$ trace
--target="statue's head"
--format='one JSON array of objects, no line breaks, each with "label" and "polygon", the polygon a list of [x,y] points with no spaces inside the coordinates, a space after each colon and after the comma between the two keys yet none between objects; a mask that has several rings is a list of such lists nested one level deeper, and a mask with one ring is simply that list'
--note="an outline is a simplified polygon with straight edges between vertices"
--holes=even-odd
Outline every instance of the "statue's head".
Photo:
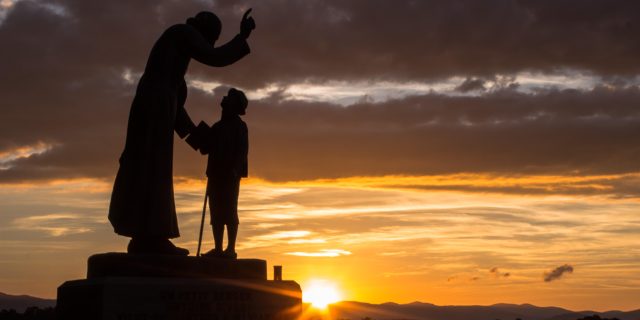
[{"label": "statue's head", "polygon": [[206,11],[202,11],[195,16],[187,19],[186,23],[196,28],[203,36],[208,42],[214,43],[218,38],[221,32],[222,25],[220,20],[214,13]]},{"label": "statue's head", "polygon": [[248,105],[248,100],[245,95],[243,91],[234,88],[230,88],[226,96],[223,97],[221,104],[222,109],[226,112],[230,112],[234,114],[243,115],[246,113],[246,109]]}]

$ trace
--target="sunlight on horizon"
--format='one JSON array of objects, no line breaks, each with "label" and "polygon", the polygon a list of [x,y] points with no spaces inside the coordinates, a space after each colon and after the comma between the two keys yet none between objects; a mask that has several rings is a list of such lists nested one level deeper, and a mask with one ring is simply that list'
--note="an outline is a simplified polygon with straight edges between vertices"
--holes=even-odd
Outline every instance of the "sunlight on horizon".
[{"label": "sunlight on horizon", "polygon": [[315,308],[322,310],[326,310],[329,304],[339,302],[343,298],[341,292],[333,282],[325,279],[313,279],[308,282],[307,285],[303,286],[303,302],[310,303]]}]

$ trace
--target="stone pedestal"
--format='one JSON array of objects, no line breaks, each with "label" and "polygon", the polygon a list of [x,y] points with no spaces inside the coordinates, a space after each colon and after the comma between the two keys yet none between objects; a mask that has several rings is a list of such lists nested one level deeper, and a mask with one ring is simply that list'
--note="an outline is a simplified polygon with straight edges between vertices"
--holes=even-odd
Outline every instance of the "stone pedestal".
[{"label": "stone pedestal", "polygon": [[301,288],[295,281],[270,281],[266,279],[266,264],[265,260],[247,259],[232,260],[189,257],[138,255],[132,255],[111,253],[93,256],[89,259],[88,270],[88,279],[67,281],[58,288],[57,314],[61,320],[89,319],[118,320],[156,320],[273,319],[296,319],[301,311]]},{"label": "stone pedestal", "polygon": [[88,260],[87,279],[110,277],[138,277],[185,278],[219,278],[232,279],[267,280],[267,264],[265,260],[253,259],[229,259],[186,256],[156,255],[135,255],[124,253],[107,253],[92,255]]}]

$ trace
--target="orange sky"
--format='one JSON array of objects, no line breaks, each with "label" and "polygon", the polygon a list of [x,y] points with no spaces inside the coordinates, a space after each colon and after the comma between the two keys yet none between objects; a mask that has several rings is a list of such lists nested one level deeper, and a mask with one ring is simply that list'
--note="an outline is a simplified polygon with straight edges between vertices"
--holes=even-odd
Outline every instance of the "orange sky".
[{"label": "orange sky", "polygon": [[[590,188],[595,182],[617,177],[505,177],[452,175],[425,177],[365,177],[335,180],[270,183],[257,179],[248,179],[242,186],[240,206],[241,225],[238,250],[241,257],[264,258],[270,265],[283,264],[285,278],[297,280],[303,285],[313,279],[324,279],[335,282],[341,289],[344,299],[372,302],[404,302],[421,301],[439,304],[490,304],[502,302],[560,306],[575,309],[632,309],[637,307],[639,272],[636,256],[640,239],[637,233],[639,200],[596,195],[541,194],[535,195],[510,194],[494,191],[420,190],[416,185],[465,185],[472,187],[498,188],[506,184],[530,187],[562,188],[568,184]],[[86,257],[94,253],[124,250],[127,240],[112,233],[105,216],[111,187],[109,182],[84,179],[28,185],[3,185],[0,189],[2,208],[2,291],[55,297],[55,287],[66,280],[84,277]],[[182,237],[175,242],[195,252],[203,182],[189,179],[178,182],[176,196]],[[553,281],[544,282],[544,274],[563,264],[570,264],[575,270]],[[211,234],[205,234],[205,251],[211,246]]]}]

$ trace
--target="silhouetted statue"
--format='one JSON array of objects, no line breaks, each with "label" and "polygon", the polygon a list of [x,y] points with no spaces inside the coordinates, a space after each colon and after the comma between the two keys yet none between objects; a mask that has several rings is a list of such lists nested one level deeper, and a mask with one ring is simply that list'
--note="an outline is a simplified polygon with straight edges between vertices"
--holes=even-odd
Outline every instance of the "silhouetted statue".
[{"label": "silhouetted statue", "polygon": [[[209,257],[215,257],[236,258],[235,246],[239,221],[237,209],[240,181],[242,177],[247,177],[248,171],[248,131],[247,126],[240,116],[245,114],[248,103],[246,96],[242,91],[231,88],[221,102],[222,112],[221,119],[210,128],[202,121],[193,135],[189,137],[190,145],[200,149],[201,154],[208,154],[207,175],[208,179],[207,186],[207,193],[210,199],[211,222],[215,245],[214,249],[202,255]],[[229,236],[226,250],[222,251],[222,245],[225,225]]]},{"label": "silhouetted statue", "polygon": [[168,239],[179,237],[174,198],[172,175],[173,135],[174,129],[181,138],[185,138],[195,127],[184,108],[187,92],[184,76],[191,58],[210,66],[222,67],[232,64],[248,54],[250,50],[246,40],[255,27],[254,19],[248,16],[250,8],[242,18],[239,34],[225,45],[214,48],[214,44],[220,35],[221,23],[217,16],[210,12],[201,12],[187,20],[186,24],[177,24],[167,29],[157,41],[151,50],[145,70],[139,82],[129,115],[126,143],[120,159],[120,167],[115,180],[109,211],[109,219],[116,233],[132,238],[128,247],[128,253],[150,253],[188,255],[188,250],[174,246]]}]

